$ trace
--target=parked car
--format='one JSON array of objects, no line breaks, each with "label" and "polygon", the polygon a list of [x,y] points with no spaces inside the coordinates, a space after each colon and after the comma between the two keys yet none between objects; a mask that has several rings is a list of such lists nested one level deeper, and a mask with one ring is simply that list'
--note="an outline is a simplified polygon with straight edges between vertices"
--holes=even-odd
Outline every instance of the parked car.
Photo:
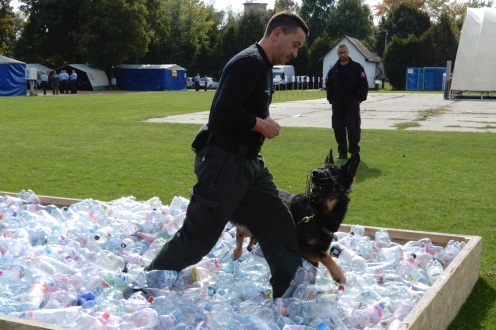
[{"label": "parked car", "polygon": [[187,77],[187,88],[190,89],[194,88],[194,78],[192,77]]},{"label": "parked car", "polygon": [[[219,83],[217,79],[211,77],[207,77],[208,80],[207,84],[207,88],[210,89],[217,89],[217,88],[219,85]],[[200,88],[204,88],[205,85],[205,81],[203,77],[200,82]]]}]

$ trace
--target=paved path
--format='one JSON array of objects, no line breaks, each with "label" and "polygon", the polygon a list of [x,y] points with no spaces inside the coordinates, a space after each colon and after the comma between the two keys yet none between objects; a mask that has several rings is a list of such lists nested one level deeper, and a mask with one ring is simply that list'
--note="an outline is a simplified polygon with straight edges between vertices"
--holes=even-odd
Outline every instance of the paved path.
[{"label": "paved path", "polygon": [[[398,129],[398,125],[408,127],[407,130],[486,132],[496,133],[496,100],[444,100],[443,95],[439,94],[397,93],[370,93],[367,101],[361,103],[362,129]],[[277,103],[272,104],[270,109],[272,117],[283,127],[318,127],[331,128],[331,113],[330,106],[326,99],[309,100]],[[148,122],[191,123],[206,123],[208,118],[208,111],[196,113],[149,119]],[[416,126],[411,125],[413,122]]]}]

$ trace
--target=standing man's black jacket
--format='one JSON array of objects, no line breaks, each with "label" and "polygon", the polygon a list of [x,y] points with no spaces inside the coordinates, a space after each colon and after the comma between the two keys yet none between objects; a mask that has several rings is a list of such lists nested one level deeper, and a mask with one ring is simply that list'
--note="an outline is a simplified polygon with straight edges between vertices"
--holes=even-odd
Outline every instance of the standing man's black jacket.
[{"label": "standing man's black jacket", "polygon": [[352,98],[356,97],[360,102],[367,100],[368,90],[368,83],[363,66],[350,58],[350,62],[345,65],[341,65],[338,60],[331,68],[328,73],[326,85],[327,98],[331,105],[336,98]]}]

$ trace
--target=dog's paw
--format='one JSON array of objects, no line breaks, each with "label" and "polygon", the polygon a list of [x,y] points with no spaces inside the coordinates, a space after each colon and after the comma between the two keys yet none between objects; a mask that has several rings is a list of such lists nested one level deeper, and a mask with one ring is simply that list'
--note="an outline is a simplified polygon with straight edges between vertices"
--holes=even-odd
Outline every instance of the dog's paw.
[{"label": "dog's paw", "polygon": [[335,281],[341,284],[345,284],[346,280],[345,274],[340,267],[336,267],[330,272],[333,279]]}]

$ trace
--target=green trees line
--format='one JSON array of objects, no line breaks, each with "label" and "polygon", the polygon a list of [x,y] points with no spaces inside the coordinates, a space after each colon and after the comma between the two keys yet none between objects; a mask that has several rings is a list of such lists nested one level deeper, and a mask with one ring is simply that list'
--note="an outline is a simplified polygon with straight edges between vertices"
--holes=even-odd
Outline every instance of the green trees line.
[{"label": "green trees line", "polygon": [[405,82],[405,68],[409,66],[445,66],[448,60],[454,61],[459,37],[467,7],[492,7],[493,0],[444,1],[440,0],[385,0],[372,9],[361,0],[302,0],[300,4],[292,0],[276,0],[274,9],[249,11],[240,13],[229,10],[216,10],[212,4],[197,0],[30,0],[18,1],[21,5],[18,11],[14,12],[10,1],[0,0],[0,53],[28,63],[41,63],[53,68],[70,63],[86,63],[103,70],[110,76],[113,67],[123,64],[177,64],[187,68],[189,72],[219,76],[226,61],[240,50],[260,39],[267,21],[276,12],[288,9],[298,12],[309,24],[310,36],[293,63],[298,75],[322,76],[322,58],[342,36],[347,35],[358,39],[371,51],[382,57],[386,73],[394,89],[403,89]]}]

